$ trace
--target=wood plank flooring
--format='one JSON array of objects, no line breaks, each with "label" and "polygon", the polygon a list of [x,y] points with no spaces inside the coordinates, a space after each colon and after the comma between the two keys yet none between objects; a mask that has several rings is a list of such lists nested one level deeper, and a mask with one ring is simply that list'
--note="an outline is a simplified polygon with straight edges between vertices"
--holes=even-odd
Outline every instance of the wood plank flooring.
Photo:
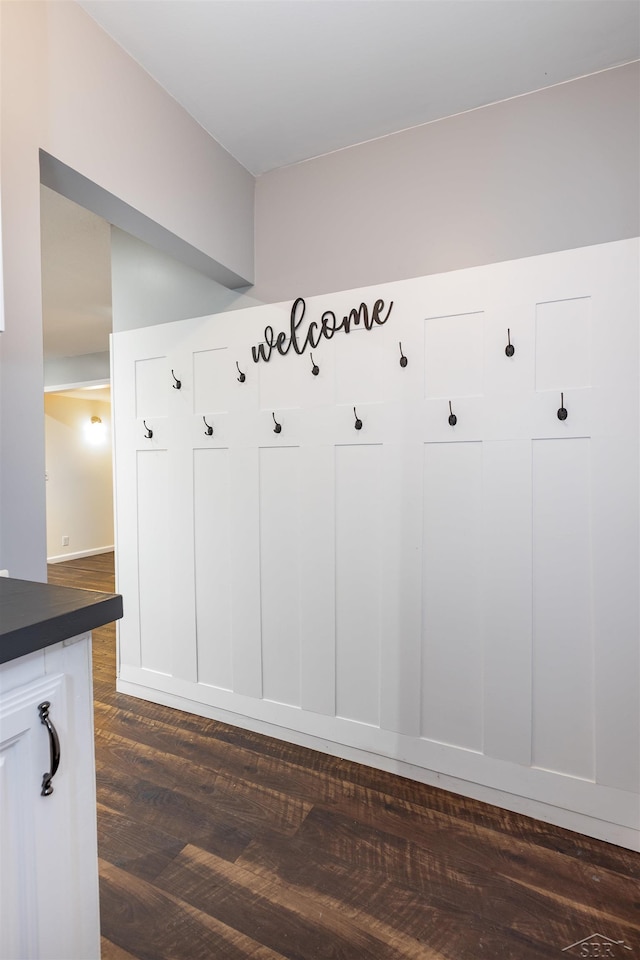
[{"label": "wood plank flooring", "polygon": [[[115,692],[115,628],[111,625],[93,633],[100,884],[103,960],[454,960],[531,960],[578,956],[640,956],[640,855],[446,792],[237,728],[124,696]],[[49,566],[49,582],[108,591],[114,590],[112,553]],[[563,949],[596,933],[610,939],[607,952]]]}]

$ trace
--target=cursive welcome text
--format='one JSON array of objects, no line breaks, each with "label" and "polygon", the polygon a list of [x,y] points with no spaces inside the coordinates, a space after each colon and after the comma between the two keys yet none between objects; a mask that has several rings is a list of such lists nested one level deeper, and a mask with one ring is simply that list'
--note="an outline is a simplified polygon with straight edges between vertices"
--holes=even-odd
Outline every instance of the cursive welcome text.
[{"label": "cursive welcome text", "polygon": [[294,353],[301,355],[309,347],[315,349],[323,338],[329,340],[340,331],[348,334],[353,326],[358,327],[362,324],[369,331],[375,325],[383,325],[389,318],[393,305],[391,300],[385,312],[385,302],[381,299],[376,300],[371,310],[362,302],[339,320],[332,310],[323,311],[319,322],[313,321],[309,323],[304,338],[299,334],[306,310],[304,298],[296,298],[291,310],[289,331],[282,331],[275,335],[272,325],[265,326],[263,342],[251,348],[253,361],[257,363],[261,359],[268,362],[274,349],[280,354],[284,356],[293,348]]}]

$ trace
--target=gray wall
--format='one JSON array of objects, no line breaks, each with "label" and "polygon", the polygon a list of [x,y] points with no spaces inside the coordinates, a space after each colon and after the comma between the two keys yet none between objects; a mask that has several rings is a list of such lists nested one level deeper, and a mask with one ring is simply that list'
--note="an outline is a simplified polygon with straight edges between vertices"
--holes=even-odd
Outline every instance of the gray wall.
[{"label": "gray wall", "polygon": [[114,332],[211,314],[226,310],[255,305],[257,301],[238,290],[231,290],[163,252],[117,228],[111,227],[112,328]]},{"label": "gray wall", "polygon": [[111,376],[109,350],[102,352],[66,357],[60,357],[44,358],[44,388],[61,387],[81,384],[94,381],[109,381]]},{"label": "gray wall", "polygon": [[[77,188],[115,211],[115,221],[136,211],[145,222],[160,225],[162,235],[177,237],[179,250],[198,253],[241,283],[253,278],[253,217],[254,179],[73,2],[4,3],[0,5],[0,41],[2,158],[1,181],[5,331],[0,337],[0,568],[8,568],[12,576],[37,580],[46,578],[45,463],[40,226],[40,152],[55,160],[44,165],[48,184],[63,191]],[[96,211],[110,220],[109,210]]]},{"label": "gray wall", "polygon": [[640,83],[638,62],[426,125],[263,175],[256,185],[256,283],[252,293],[261,300],[270,302],[417,276],[631,237],[640,234],[639,153]]}]

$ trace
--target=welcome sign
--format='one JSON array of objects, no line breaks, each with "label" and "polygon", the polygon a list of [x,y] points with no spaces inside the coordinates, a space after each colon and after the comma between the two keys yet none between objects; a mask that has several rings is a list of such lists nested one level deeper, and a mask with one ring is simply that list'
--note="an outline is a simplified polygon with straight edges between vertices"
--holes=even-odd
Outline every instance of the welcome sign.
[{"label": "welcome sign", "polygon": [[303,322],[306,310],[305,300],[297,297],[291,309],[289,330],[275,334],[272,325],[265,326],[263,342],[251,348],[253,360],[256,364],[261,360],[268,362],[274,349],[284,357],[293,346],[294,353],[301,355],[309,347],[315,349],[323,338],[329,340],[340,331],[348,334],[353,326],[358,327],[362,324],[365,329],[370,330],[376,325],[384,325],[389,318],[393,305],[392,300],[387,308],[383,299],[377,299],[370,311],[366,303],[362,302],[339,320],[333,310],[326,310],[322,313],[319,321],[310,321],[304,336],[299,332]]}]

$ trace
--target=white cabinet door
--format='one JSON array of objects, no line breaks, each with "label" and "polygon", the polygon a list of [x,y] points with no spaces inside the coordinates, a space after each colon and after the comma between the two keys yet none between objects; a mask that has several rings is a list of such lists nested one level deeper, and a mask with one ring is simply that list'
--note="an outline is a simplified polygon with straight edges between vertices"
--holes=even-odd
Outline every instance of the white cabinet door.
[{"label": "white cabinet door", "polygon": [[[90,677],[85,675],[89,638],[73,647],[39,654],[49,667],[72,664],[72,669],[43,675],[2,694],[0,716],[0,960],[87,960],[99,957],[99,933],[95,812],[95,794],[93,752],[88,755],[83,741],[93,733],[92,717],[85,706],[91,703]],[[49,716],[60,742],[60,765],[52,781],[52,794],[42,796],[43,775],[51,770],[51,737],[41,721],[39,707],[44,702],[50,702]],[[12,682],[20,677],[14,662],[11,666]]]}]

